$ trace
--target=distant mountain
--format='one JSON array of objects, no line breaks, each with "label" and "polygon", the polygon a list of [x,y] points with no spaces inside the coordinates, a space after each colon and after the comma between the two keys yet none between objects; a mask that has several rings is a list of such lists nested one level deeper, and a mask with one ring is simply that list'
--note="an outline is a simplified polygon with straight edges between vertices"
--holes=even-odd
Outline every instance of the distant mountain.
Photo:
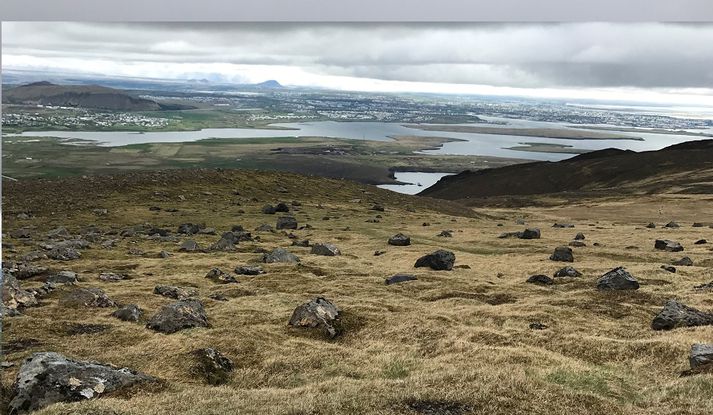
[{"label": "distant mountain", "polygon": [[94,85],[59,85],[44,81],[9,88],[3,91],[2,98],[2,103],[32,105],[44,105],[125,111],[153,111],[167,108],[152,100],[135,97],[122,90]]},{"label": "distant mountain", "polygon": [[618,194],[650,193],[667,191],[678,193],[713,193],[713,139],[687,142],[671,146],[658,151],[636,152],[628,150],[608,149],[587,153],[557,162],[536,162],[476,171],[466,171],[456,175],[445,177],[431,187],[423,191],[418,195],[451,200],[458,200],[471,204],[477,204],[488,198],[504,196],[521,196],[549,194],[599,192],[614,192]]},{"label": "distant mountain", "polygon": [[282,88],[284,87],[277,81],[275,80],[268,80],[263,82],[252,85],[253,86],[257,88],[273,89]]}]

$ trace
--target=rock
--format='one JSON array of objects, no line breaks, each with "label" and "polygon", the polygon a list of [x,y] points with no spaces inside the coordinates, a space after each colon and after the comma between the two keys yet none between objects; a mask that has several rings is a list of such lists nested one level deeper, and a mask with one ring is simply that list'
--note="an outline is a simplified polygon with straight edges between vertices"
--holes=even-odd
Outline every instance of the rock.
[{"label": "rock", "polygon": [[384,212],[385,210],[384,206],[380,204],[375,204],[369,209],[372,210],[377,211]]},{"label": "rock", "polygon": [[180,245],[179,251],[182,252],[195,252],[200,250],[200,248],[198,244],[193,240],[188,240],[184,242]]},{"label": "rock", "polygon": [[586,243],[585,243],[580,240],[575,240],[570,242],[569,242],[568,246],[575,247],[585,247],[587,246]]},{"label": "rock", "polygon": [[227,297],[224,294],[220,293],[213,293],[208,296],[208,297],[216,301],[229,301]]},{"label": "rock", "polygon": [[10,270],[11,274],[18,279],[21,280],[29,278],[46,273],[49,270],[45,267],[37,266],[34,265],[21,263],[17,265],[14,269]]},{"label": "rock", "polygon": [[144,311],[135,304],[130,304],[122,307],[112,313],[111,315],[123,321],[134,322],[138,322],[141,317]]},{"label": "rock", "polygon": [[198,231],[198,234],[211,235],[216,235],[217,233],[215,229],[216,228],[203,228]]},{"label": "rock", "polygon": [[585,239],[585,235],[581,232],[577,233],[574,239],[575,240],[583,240]]},{"label": "rock", "polygon": [[66,293],[59,299],[59,303],[61,306],[77,308],[78,307],[115,307],[116,303],[108,297],[104,291],[98,288],[76,288]]},{"label": "rock", "polygon": [[440,237],[452,237],[452,231],[448,230],[444,230],[436,236]]},{"label": "rock", "polygon": [[149,229],[145,231],[145,234],[150,236],[157,235],[161,237],[164,237],[169,236],[170,232],[169,230],[155,227],[150,227]]},{"label": "rock", "polygon": [[556,248],[552,254],[549,259],[555,261],[569,262],[573,262],[574,260],[573,256],[573,252],[571,248],[566,246],[561,246]]},{"label": "rock", "polygon": [[258,266],[237,266],[234,270],[236,274],[241,275],[259,275],[264,273],[262,267]]},{"label": "rock", "polygon": [[573,228],[576,227],[572,224],[562,223],[556,223],[558,222],[554,223],[552,227],[557,228]]},{"label": "rock", "polygon": [[159,252],[158,257],[161,258],[168,258],[173,255],[172,254],[164,250],[163,250]]},{"label": "rock", "polygon": [[711,282],[695,286],[694,285],[694,289],[701,290],[713,290],[713,281],[711,281]]},{"label": "rock", "polygon": [[311,250],[311,254],[326,256],[335,256],[342,255],[340,251],[334,244],[328,243],[317,243],[312,246]]},{"label": "rock", "polygon": [[386,253],[386,251],[378,250],[377,249],[374,253],[374,256],[380,256]]},{"label": "rock", "polygon": [[105,216],[108,214],[108,210],[106,209],[97,208],[92,210],[92,213],[98,216]]},{"label": "rock", "polygon": [[548,328],[548,326],[540,322],[534,322],[529,324],[529,328],[532,330],[544,330]]},{"label": "rock", "polygon": [[691,348],[689,360],[691,369],[703,366],[713,365],[713,344],[693,344]]},{"label": "rock", "polygon": [[516,224],[521,225],[525,225],[525,220],[521,218],[517,218],[515,221]]},{"label": "rock", "polygon": [[300,259],[295,255],[283,248],[275,248],[272,252],[264,254],[262,260],[265,263],[295,263],[300,262]]},{"label": "rock", "polygon": [[137,256],[142,256],[145,254],[144,251],[136,247],[133,247],[133,246],[129,248],[127,252],[128,255]]},{"label": "rock", "polygon": [[155,381],[153,377],[125,368],[120,368],[95,362],[79,361],[71,360],[60,354],[52,352],[44,352],[33,354],[23,362],[15,380],[13,397],[8,408],[10,414],[26,414],[59,402],[76,402],[95,398],[136,385]]},{"label": "rock", "polygon": [[46,234],[48,238],[66,238],[70,237],[70,233],[68,231],[65,227],[58,227],[47,232],[47,234]]},{"label": "rock", "polygon": [[703,227],[705,226],[704,223],[698,222],[694,222],[692,225],[692,227],[697,228]]},{"label": "rock", "polygon": [[668,251],[671,252],[679,252],[684,250],[680,243],[674,241],[668,240],[661,240],[657,239],[654,244],[655,249]]},{"label": "rock", "polygon": [[574,267],[570,266],[566,266],[555,272],[553,276],[556,278],[569,277],[581,277],[582,273],[575,269]]},{"label": "rock", "polygon": [[280,202],[274,208],[276,212],[280,212],[285,213],[289,212],[290,210],[289,206],[285,203],[284,202]]},{"label": "rock", "polygon": [[205,311],[201,302],[194,299],[188,299],[179,301],[163,307],[150,319],[146,326],[148,328],[160,332],[168,334],[174,333],[183,329],[195,327],[209,327]]},{"label": "rock", "polygon": [[30,215],[27,215],[29,214],[22,212],[24,213],[21,213],[17,214],[16,218],[19,220],[26,220],[30,219]]},{"label": "rock", "polygon": [[17,279],[12,274],[6,274],[3,276],[2,291],[2,304],[0,304],[4,309],[2,314],[15,315],[19,314],[22,308],[37,306],[38,302],[35,296],[34,292],[22,289]]},{"label": "rock", "polygon": [[453,252],[445,250],[437,250],[437,251],[419,258],[416,262],[414,266],[417,267],[429,267],[434,270],[452,270],[455,260],[455,256]]},{"label": "rock", "polygon": [[678,260],[672,262],[672,265],[681,266],[693,266],[693,261],[688,257],[686,256]]},{"label": "rock", "polygon": [[523,232],[519,233],[518,238],[523,239],[540,239],[541,235],[540,229],[536,228],[528,228],[523,231]]},{"label": "rock", "polygon": [[646,225],[646,228],[652,229],[656,228],[656,225],[654,223],[650,223]]},{"label": "rock", "polygon": [[410,281],[417,280],[417,277],[413,275],[407,274],[396,274],[386,279],[385,280],[385,284],[388,285],[404,282]]},{"label": "rock", "polygon": [[274,230],[272,226],[268,224],[262,224],[255,229],[256,232],[274,232]]},{"label": "rock", "polygon": [[31,230],[27,228],[20,228],[10,232],[10,236],[17,239],[30,239],[31,237]]},{"label": "rock", "polygon": [[204,227],[203,225],[190,223],[185,223],[178,226],[177,233],[180,234],[189,235],[193,235],[199,233]]},{"label": "rock", "polygon": [[76,273],[71,271],[62,271],[51,275],[47,277],[46,282],[53,284],[63,284],[72,285],[78,282],[78,278]]},{"label": "rock", "polygon": [[213,268],[206,274],[205,278],[208,278],[218,283],[236,283],[238,282],[235,277],[229,274],[224,272],[218,268]]},{"label": "rock", "polygon": [[651,326],[653,330],[670,330],[679,327],[688,327],[709,325],[713,325],[713,313],[706,313],[685,305],[673,299],[669,299],[666,303],[661,311],[654,318]]},{"label": "rock", "polygon": [[276,212],[276,211],[275,207],[269,204],[262,207],[261,212],[264,214],[275,214]]},{"label": "rock", "polygon": [[397,233],[397,234],[389,238],[387,242],[389,245],[398,246],[409,246],[411,243],[410,237],[407,236],[402,233]]},{"label": "rock", "polygon": [[638,281],[628,272],[622,267],[618,267],[611,270],[604,274],[597,282],[597,290],[636,290],[640,287]]},{"label": "rock", "polygon": [[227,232],[215,243],[209,247],[209,251],[233,251],[236,249],[235,244],[237,242],[235,237],[232,232]]},{"label": "rock", "polygon": [[533,275],[528,278],[526,282],[529,283],[543,285],[551,285],[555,283],[553,279],[545,275],[539,274],[537,275]]},{"label": "rock", "polygon": [[126,278],[126,275],[112,272],[103,272],[99,274],[99,279],[106,282],[117,282],[122,280]]},{"label": "rock", "polygon": [[693,243],[696,245],[706,244],[707,242],[707,240],[705,239],[700,239]]},{"label": "rock", "polygon": [[278,218],[276,225],[276,229],[297,229],[298,225],[298,224],[295,218],[290,216],[283,216]]},{"label": "rock", "polygon": [[170,298],[182,300],[198,296],[198,290],[191,288],[187,288],[172,286],[163,285],[159,285],[154,287],[154,294],[158,294]]},{"label": "rock", "polygon": [[314,328],[322,329],[331,339],[340,334],[341,330],[339,311],[336,306],[326,299],[321,297],[318,297],[297,307],[294,311],[290,319],[288,324],[293,327]]},{"label": "rock", "polygon": [[665,270],[671,273],[676,273],[676,268],[672,266],[668,265],[661,265],[661,267],[660,268]]},{"label": "rock", "polygon": [[161,208],[157,206],[151,206],[150,208],[149,206],[149,211],[161,211]]},{"label": "rock", "polygon": [[309,247],[310,245],[310,244],[309,240],[305,239],[303,240],[293,241],[291,245],[293,246],[304,247]]},{"label": "rock", "polygon": [[671,221],[664,226],[667,228],[679,228],[680,226],[680,225],[673,221]]},{"label": "rock", "polygon": [[423,221],[422,226],[427,227],[425,226],[430,226],[430,223],[426,222],[424,222]]},{"label": "rock", "polygon": [[192,351],[191,354],[196,360],[193,371],[204,379],[209,385],[219,385],[227,383],[230,379],[230,374],[233,370],[233,365],[232,361],[216,350],[212,348],[204,348]]},{"label": "rock", "polygon": [[67,261],[81,258],[81,253],[75,249],[70,247],[62,247],[58,246],[49,251],[47,254],[48,257],[55,260]]},{"label": "rock", "polygon": [[46,254],[44,252],[38,251],[30,251],[21,257],[22,262],[33,262],[43,260],[48,258]]}]

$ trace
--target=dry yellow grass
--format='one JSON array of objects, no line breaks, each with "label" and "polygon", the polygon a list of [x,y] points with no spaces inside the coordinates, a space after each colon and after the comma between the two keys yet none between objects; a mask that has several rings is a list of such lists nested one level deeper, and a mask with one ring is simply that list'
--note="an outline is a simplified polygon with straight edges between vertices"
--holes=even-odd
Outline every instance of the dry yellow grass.
[{"label": "dry yellow grass", "polygon": [[[58,305],[56,292],[22,316],[4,320],[2,348],[35,338],[36,345],[4,356],[18,365],[2,372],[2,385],[9,389],[21,360],[36,351],[57,351],[72,358],[93,360],[136,369],[166,380],[163,388],[79,403],[52,405],[37,414],[437,414],[713,414],[713,374],[681,378],[691,343],[712,341],[713,327],[685,328],[667,332],[652,332],[650,322],[668,297],[702,309],[713,309],[711,293],[693,291],[692,286],[713,281],[711,245],[692,245],[699,238],[713,239],[713,228],[691,228],[691,222],[710,220],[710,196],[646,196],[581,202],[579,206],[512,209],[478,209],[473,217],[447,215],[439,207],[455,213],[454,205],[399,195],[351,183],[268,173],[232,173],[228,180],[185,180],[181,183],[141,182],[79,197],[66,189],[35,209],[37,217],[27,222],[43,232],[60,225],[73,231],[92,222],[105,229],[147,222],[173,230],[182,222],[203,222],[221,232],[238,223],[250,230],[263,223],[273,224],[277,217],[258,213],[266,202],[300,200],[303,207],[295,214],[300,224],[310,223],[315,229],[293,232],[313,242],[335,242],[344,255],[337,257],[310,256],[308,248],[289,247],[291,240],[281,233],[261,234],[261,242],[241,244],[237,253],[178,253],[178,245],[137,238],[124,238],[115,249],[86,249],[81,260],[64,263],[45,261],[51,268],[76,270],[82,279],[80,286],[102,288],[117,302],[139,304],[149,316],[170,300],[151,293],[156,284],[198,287],[212,326],[165,335],[109,317],[110,309],[66,309]],[[330,299],[342,310],[347,333],[333,341],[286,325],[293,308],[318,294]],[[285,247],[302,258],[301,266],[266,264],[267,275],[240,278],[240,284],[218,285],[203,277],[214,266],[226,271],[259,259],[253,248]],[[213,346],[232,359],[236,368],[228,385],[210,388],[191,375],[190,350]],[[566,244],[579,232],[585,232],[587,247],[575,249],[574,265],[585,276],[544,287],[524,283],[528,276],[538,273],[550,275],[565,264],[548,260],[555,246]],[[602,294],[593,288],[599,275],[621,264],[642,282],[640,291]],[[442,247],[456,252],[456,264],[471,267],[439,272],[412,268],[417,257]],[[33,197],[15,191],[3,200],[5,230],[20,227],[11,214],[28,208]],[[542,230],[542,240],[497,239],[500,232],[521,230],[517,217]],[[679,241],[687,248],[682,254],[653,251],[653,240],[662,236]],[[110,329],[99,333],[67,336],[67,324],[109,324]],[[685,253],[696,264],[671,274],[658,268]],[[132,279],[114,283],[98,281],[99,271],[127,269]],[[131,257],[125,253],[131,245],[153,254],[165,249],[175,254],[169,259]],[[386,287],[383,279],[398,272],[414,273],[419,280]],[[412,246],[388,247],[386,239],[399,231],[410,235]],[[649,220],[662,225],[673,218],[683,226],[678,229],[644,229]],[[179,213],[149,212],[150,205],[179,208]],[[576,229],[551,229],[553,221],[574,222]],[[110,209],[108,217],[94,217],[90,211],[96,206]],[[449,410],[417,412],[424,402]],[[200,235],[194,238],[204,247],[219,237]],[[385,203],[386,213],[367,210],[374,201]],[[226,303],[207,298],[216,291],[230,298]],[[538,332],[527,326],[537,320],[550,327]],[[442,229],[454,229],[453,238],[436,237]],[[14,241],[19,255],[33,248]],[[285,185],[290,193],[273,192],[276,185]],[[364,222],[378,214],[383,216],[380,223]],[[154,191],[167,192],[166,198],[152,195]],[[25,281],[24,286],[38,286],[40,282]],[[374,250],[386,250],[385,255],[373,256]]]}]

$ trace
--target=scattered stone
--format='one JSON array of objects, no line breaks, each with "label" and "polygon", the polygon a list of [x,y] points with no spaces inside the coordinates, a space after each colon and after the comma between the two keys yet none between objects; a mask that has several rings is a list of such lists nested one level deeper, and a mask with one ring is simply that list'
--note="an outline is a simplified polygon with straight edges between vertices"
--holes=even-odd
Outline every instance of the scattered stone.
[{"label": "scattered stone", "polygon": [[295,255],[283,248],[275,248],[272,252],[264,254],[262,260],[265,263],[295,263],[300,262],[300,259]]},{"label": "scattered stone", "polygon": [[699,286],[694,286],[694,289],[701,290],[713,290],[713,281],[710,282],[705,284],[697,285]]},{"label": "scattered stone", "polygon": [[419,258],[416,262],[414,266],[417,267],[429,267],[434,270],[452,270],[455,260],[455,255],[453,252],[445,250],[437,250],[437,251]]},{"label": "scattered stone", "polygon": [[13,276],[20,280],[27,279],[39,275],[46,273],[49,270],[45,267],[28,264],[21,263],[9,271]]},{"label": "scattered stone", "polygon": [[309,240],[305,239],[303,240],[293,241],[292,244],[292,246],[305,247],[309,247],[310,245],[310,244]]},{"label": "scattered stone", "polygon": [[183,329],[198,327],[209,327],[204,308],[201,302],[195,299],[188,299],[179,301],[163,307],[150,319],[146,326],[147,328],[167,334],[174,333]]},{"label": "scattered stone", "polygon": [[575,278],[577,277],[581,277],[583,274],[571,266],[566,266],[555,272],[553,276],[556,278],[569,277]]},{"label": "scattered stone", "polygon": [[170,298],[181,300],[192,298],[198,296],[198,291],[193,288],[187,288],[172,286],[163,285],[159,285],[154,287],[154,294],[158,294]]},{"label": "scattered stone", "polygon": [[583,240],[585,239],[585,235],[581,232],[577,233],[574,239],[575,240]]},{"label": "scattered stone", "polygon": [[671,221],[664,226],[667,228],[679,228],[680,226],[680,225],[673,221]]},{"label": "scattered stone", "polygon": [[691,369],[694,369],[703,366],[709,366],[713,365],[713,344],[693,344],[691,348],[689,360]]},{"label": "scattered stone", "polygon": [[81,253],[75,249],[70,247],[62,247],[58,246],[49,251],[47,254],[48,257],[55,260],[65,261],[74,260],[81,258]]},{"label": "scattered stone", "polygon": [[661,267],[660,268],[671,273],[676,273],[676,268],[672,266],[668,265],[661,265]]},{"label": "scattered stone", "polygon": [[417,280],[417,277],[413,275],[407,274],[400,274],[400,273],[392,276],[386,279],[385,280],[385,284],[388,285],[404,282],[410,281]]},{"label": "scattered stone", "polygon": [[54,352],[33,353],[23,363],[15,379],[13,397],[9,405],[9,414],[26,414],[59,402],[76,402],[100,397],[106,394],[136,385],[155,381],[153,377],[125,368],[119,368],[94,362],[76,361]]},{"label": "scattered stone", "polygon": [[159,252],[158,257],[161,258],[168,258],[173,255],[172,254],[164,250],[163,250]]},{"label": "scattered stone", "polygon": [[179,251],[182,252],[195,252],[200,250],[200,248],[196,241],[192,240],[188,240],[184,242],[180,245]]},{"label": "scattered stone", "polygon": [[700,239],[693,243],[696,245],[706,244],[707,242],[707,240],[705,239]]},{"label": "scattered stone", "polygon": [[203,225],[190,223],[185,223],[178,226],[177,233],[180,234],[189,235],[193,235],[199,233],[204,227]]},{"label": "scattered stone", "polygon": [[275,207],[269,204],[262,207],[261,211],[264,214],[275,214],[276,212],[276,211]]},{"label": "scattered stone", "polygon": [[552,227],[557,228],[572,228],[576,227],[572,224],[564,223],[556,223],[558,222],[554,223]]},{"label": "scattered stone", "polygon": [[293,327],[314,328],[322,329],[330,338],[334,338],[342,332],[341,328],[339,312],[336,306],[326,299],[321,297],[318,297],[297,307],[294,311],[290,319],[288,324]]},{"label": "scattered stone", "polygon": [[709,325],[713,325],[713,313],[706,313],[691,307],[689,307],[673,299],[669,299],[665,304],[663,308],[653,320],[651,326],[653,330],[670,330],[679,327],[688,327]]},{"label": "scattered stone", "polygon": [[59,238],[66,238],[70,237],[70,233],[68,231],[65,227],[58,227],[47,232],[47,237],[50,238],[54,239]]},{"label": "scattered stone", "polygon": [[262,267],[256,265],[254,266],[237,266],[234,270],[236,274],[241,275],[251,275],[251,276],[263,274],[265,273]]},{"label": "scattered stone", "polygon": [[117,282],[122,280],[126,278],[126,275],[112,272],[103,272],[99,274],[99,279],[106,282]]},{"label": "scattered stone", "polygon": [[691,227],[698,228],[706,226],[702,223],[700,222],[694,222]]},{"label": "scattered stone", "polygon": [[136,247],[130,247],[127,252],[129,255],[136,256],[142,256],[146,253],[144,251]]},{"label": "scattered stone", "polygon": [[295,218],[290,216],[283,216],[278,218],[276,225],[276,229],[293,229],[297,230],[298,224]]},{"label": "scattered stone", "polygon": [[548,328],[548,326],[540,322],[534,322],[529,324],[529,328],[532,330],[544,330]]},{"label": "scattered stone", "polygon": [[334,244],[328,243],[317,243],[312,246],[311,250],[311,254],[326,256],[335,256],[342,255],[340,251]]},{"label": "scattered stone", "polygon": [[134,322],[138,322],[141,317],[144,311],[135,304],[130,304],[122,307],[110,314],[114,317],[124,321]]},{"label": "scattered stone", "polygon": [[569,262],[573,262],[574,260],[573,256],[573,252],[571,248],[566,246],[561,246],[556,248],[552,254],[549,259],[555,261]]},{"label": "scattered stone", "polygon": [[541,235],[540,229],[536,228],[528,228],[523,231],[523,232],[519,233],[518,238],[521,239],[540,239]]},{"label": "scattered stone", "polygon": [[551,285],[555,283],[553,279],[545,275],[539,274],[537,275],[533,275],[528,278],[526,282],[529,283],[541,285]]},{"label": "scattered stone", "polygon": [[63,284],[72,285],[78,282],[78,278],[77,273],[70,271],[61,271],[55,274],[54,274],[47,277],[46,282],[53,284]]},{"label": "scattered stone", "polygon": [[228,299],[224,294],[220,293],[212,293],[214,294],[210,294],[208,297],[216,301],[228,301]]},{"label": "scattered stone", "polygon": [[377,250],[374,252],[374,256],[380,256],[386,253],[386,251],[381,250]]},{"label": "scattered stone", "polygon": [[654,244],[655,249],[668,251],[671,252],[679,252],[684,250],[680,243],[674,241],[668,240],[663,240],[657,239]]},{"label": "scattered stone", "polygon": [[31,238],[31,233],[30,229],[26,228],[20,228],[10,232],[10,236],[17,239],[27,239]]},{"label": "scattered stone", "polygon": [[8,315],[11,316],[18,315],[23,308],[37,306],[38,304],[34,292],[22,289],[16,278],[10,274],[3,275],[2,292],[2,303],[0,303],[0,308],[2,308],[2,316]]},{"label": "scattered stone", "polygon": [[567,245],[574,247],[585,247],[587,246],[586,243],[585,243],[580,240],[576,240],[569,242],[569,244]]},{"label": "scattered stone", "polygon": [[235,244],[238,242],[236,236],[231,232],[225,232],[219,240],[209,247],[209,251],[221,251],[228,252],[236,250]]},{"label": "scattered stone", "polygon": [[161,208],[157,206],[151,206],[150,208],[149,206],[149,211],[161,211]]},{"label": "scattered stone", "polygon": [[597,290],[636,290],[640,287],[638,281],[628,272],[622,267],[618,267],[611,270],[604,274],[597,282]]},{"label": "scattered stone", "polygon": [[216,350],[212,348],[205,348],[192,351],[191,354],[196,360],[193,371],[204,379],[207,384],[214,385],[219,385],[227,383],[230,379],[230,374],[233,370],[233,365],[232,361]]},{"label": "scattered stone", "polygon": [[693,266],[693,262],[690,257],[685,256],[685,257],[682,258],[678,260],[672,262],[672,265],[681,266]]},{"label": "scattered stone", "polygon": [[46,254],[44,252],[38,251],[30,251],[21,257],[22,262],[33,262],[43,260],[48,258]]},{"label": "scattered stone", "polygon": [[374,204],[370,209],[370,210],[384,212],[385,210],[384,206],[380,204]]},{"label": "scattered stone", "polygon": [[452,231],[448,230],[444,230],[436,236],[440,237],[452,237]]},{"label": "scattered stone", "polygon": [[652,223],[650,223],[646,225],[646,228],[652,229],[656,228],[656,224]]},{"label": "scattered stone", "polygon": [[238,282],[235,277],[229,274],[224,272],[218,268],[213,268],[206,274],[205,278],[211,279],[215,282],[220,283],[236,283]]},{"label": "scattered stone", "polygon": [[407,236],[402,233],[397,233],[397,234],[389,238],[387,242],[389,245],[398,246],[409,246],[411,243],[410,237]]},{"label": "scattered stone", "polygon": [[80,307],[115,307],[116,303],[108,297],[104,291],[98,288],[76,288],[64,294],[59,300],[59,305],[66,307],[71,307],[75,308]]},{"label": "scattered stone", "polygon": [[290,211],[290,210],[289,206],[285,203],[283,202],[279,202],[275,207],[275,211],[278,212],[286,213]]}]

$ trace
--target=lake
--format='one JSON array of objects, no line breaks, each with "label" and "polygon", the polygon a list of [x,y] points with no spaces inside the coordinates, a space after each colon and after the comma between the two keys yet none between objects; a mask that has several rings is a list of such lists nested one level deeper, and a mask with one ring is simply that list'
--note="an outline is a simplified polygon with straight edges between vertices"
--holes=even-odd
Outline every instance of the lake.
[{"label": "lake", "polygon": [[402,185],[390,184],[376,185],[380,188],[397,192],[412,195],[418,193],[434,184],[443,177],[453,175],[453,173],[437,173],[415,172],[395,172],[394,175],[396,180],[406,183]]}]

